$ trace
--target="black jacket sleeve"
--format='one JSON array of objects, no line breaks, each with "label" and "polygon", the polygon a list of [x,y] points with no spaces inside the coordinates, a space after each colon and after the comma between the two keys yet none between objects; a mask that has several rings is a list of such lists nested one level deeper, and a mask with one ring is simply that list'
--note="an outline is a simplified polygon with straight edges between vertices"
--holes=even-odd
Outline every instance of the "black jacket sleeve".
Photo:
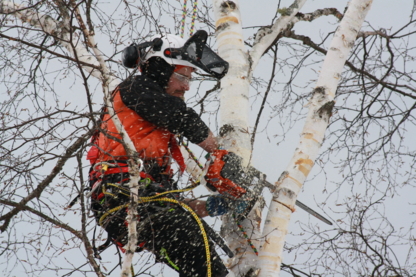
[{"label": "black jacket sleeve", "polygon": [[123,82],[119,87],[121,99],[126,106],[136,112],[144,119],[159,127],[165,128],[175,134],[181,134],[187,138],[193,143],[199,144],[207,138],[209,133],[209,129],[192,108],[188,108],[184,102],[180,98],[169,95],[153,80],[145,76],[137,76]]}]

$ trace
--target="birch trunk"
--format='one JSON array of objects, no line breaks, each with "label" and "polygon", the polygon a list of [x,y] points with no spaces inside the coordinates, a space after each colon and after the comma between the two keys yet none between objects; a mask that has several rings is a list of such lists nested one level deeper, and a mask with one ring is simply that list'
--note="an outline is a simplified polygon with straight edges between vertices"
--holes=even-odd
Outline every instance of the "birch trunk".
[{"label": "birch trunk", "polygon": [[248,115],[249,109],[249,100],[248,102],[250,80],[249,79],[249,67],[248,54],[244,46],[240,13],[238,0],[234,1],[213,0],[214,10],[216,20],[215,24],[217,30],[216,35],[219,53],[223,59],[229,62],[229,70],[227,75],[221,80],[220,109],[220,127],[221,125],[220,134],[223,139],[223,146],[228,150],[234,152],[243,158],[247,165],[251,152]]},{"label": "birch trunk", "polygon": [[261,270],[259,276],[279,276],[282,254],[289,221],[297,197],[306,178],[311,170],[320,149],[333,107],[335,94],[344,64],[354,43],[366,15],[371,6],[372,0],[352,0],[335,34],[323,64],[321,72],[309,104],[309,110],[298,147],[286,170],[281,176],[277,183],[279,187],[274,194],[270,205],[263,232],[265,239],[260,252],[259,263]]},{"label": "birch trunk", "polygon": [[[223,147],[228,150],[234,152],[243,157],[245,165],[249,164],[252,146],[250,142],[249,121],[249,88],[253,72],[263,54],[275,40],[280,32],[285,29],[290,21],[307,0],[296,0],[287,10],[286,15],[280,17],[271,28],[265,28],[259,31],[256,37],[255,45],[249,55],[245,49],[243,43],[242,26],[238,0],[232,1],[213,0],[216,23],[216,32],[219,54],[230,63],[229,73],[221,80],[220,115],[221,113],[220,132]],[[237,230],[236,222],[228,217],[223,217],[222,233],[230,247],[238,254],[228,265],[236,275],[244,276],[250,268],[254,273],[258,271],[257,258],[248,245],[247,241],[242,237],[241,231]],[[241,224],[257,248],[260,244],[256,239],[261,237],[260,229],[261,219],[261,206],[258,202],[255,208]]]},{"label": "birch trunk", "polygon": [[[219,53],[222,58],[229,62],[229,69],[228,73],[221,81],[220,106],[220,129],[221,143],[224,148],[241,156],[245,165],[248,165],[251,153],[250,137],[248,116],[249,114],[249,88],[250,82],[248,54],[244,47],[240,12],[238,0],[233,1],[213,0],[216,30],[216,35]],[[256,265],[252,263],[256,256],[250,248],[240,232],[234,219],[230,216],[224,216],[221,233],[230,248],[236,254],[234,258],[230,260],[227,266],[236,276],[240,276]],[[249,237],[258,237],[260,234],[261,211],[257,208],[241,223]]]},{"label": "birch trunk", "polygon": [[129,212],[126,220],[129,224],[129,241],[126,247],[126,255],[122,269],[121,276],[129,276],[131,272],[130,269],[134,253],[137,247],[137,213],[138,191],[138,182],[140,179],[140,169],[138,163],[136,150],[131,140],[115,112],[113,108],[111,97],[111,93],[119,83],[119,80],[112,76],[98,48],[97,48],[92,30],[87,30],[86,26],[83,22],[79,10],[73,1],[71,3],[74,9],[76,18],[82,31],[87,39],[89,46],[93,51],[95,55],[91,55],[85,47],[79,42],[82,41],[77,33],[69,34],[67,30],[71,30],[70,26],[65,22],[58,22],[49,16],[41,14],[34,10],[28,9],[23,5],[16,4],[8,1],[3,1],[0,7],[2,12],[12,14],[20,20],[40,29],[47,33],[52,35],[58,39],[61,45],[65,47],[74,58],[76,62],[80,62],[84,70],[93,76],[101,80],[103,89],[105,103],[108,111],[118,131],[121,135],[124,147],[127,154],[131,157],[129,161],[129,172],[131,176],[129,184],[131,195],[131,202]]}]

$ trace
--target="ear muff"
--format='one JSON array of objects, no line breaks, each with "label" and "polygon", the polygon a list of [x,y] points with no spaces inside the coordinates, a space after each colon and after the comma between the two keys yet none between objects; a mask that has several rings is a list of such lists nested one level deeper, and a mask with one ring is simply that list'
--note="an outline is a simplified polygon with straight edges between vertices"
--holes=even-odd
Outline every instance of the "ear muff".
[{"label": "ear muff", "polygon": [[153,50],[156,51],[160,51],[163,44],[163,40],[160,38],[155,38],[152,43],[153,43]]},{"label": "ear muff", "polygon": [[160,50],[162,46],[163,42],[160,38],[155,38],[152,42],[148,42],[142,43],[138,45],[134,43],[129,46],[123,50],[122,55],[122,62],[125,67],[130,68],[135,68],[139,65],[141,60],[145,57],[146,53],[146,49],[150,46],[152,46],[154,51],[160,51]]},{"label": "ear muff", "polygon": [[131,45],[124,49],[122,53],[122,62],[125,67],[129,68],[133,68],[137,67],[140,59],[140,55],[136,44],[131,44]]}]

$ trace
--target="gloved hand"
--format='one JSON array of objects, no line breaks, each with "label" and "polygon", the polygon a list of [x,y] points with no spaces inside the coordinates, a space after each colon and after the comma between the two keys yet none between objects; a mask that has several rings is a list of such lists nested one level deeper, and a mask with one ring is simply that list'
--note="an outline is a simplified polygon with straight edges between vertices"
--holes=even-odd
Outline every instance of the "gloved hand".
[{"label": "gloved hand", "polygon": [[241,214],[245,212],[249,205],[249,201],[237,200],[236,201],[232,201],[232,210],[237,214]]},{"label": "gloved hand", "polygon": [[242,200],[233,200],[228,198],[221,195],[211,195],[213,196],[209,196],[206,202],[206,209],[211,217],[222,215],[227,214],[225,213],[232,212],[238,214],[244,213],[249,205],[250,204],[246,201]]}]

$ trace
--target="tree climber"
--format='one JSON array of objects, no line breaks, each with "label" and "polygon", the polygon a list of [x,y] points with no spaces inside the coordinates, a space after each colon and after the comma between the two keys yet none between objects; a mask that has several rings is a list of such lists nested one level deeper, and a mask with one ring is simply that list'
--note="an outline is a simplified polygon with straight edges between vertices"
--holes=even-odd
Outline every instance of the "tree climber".
[{"label": "tree climber", "polygon": [[[139,197],[148,196],[177,189],[177,185],[172,179],[171,160],[175,158],[182,172],[186,168],[174,135],[181,135],[208,152],[218,149],[217,139],[193,109],[187,107],[184,101],[184,94],[189,90],[192,74],[198,67],[219,80],[227,73],[228,64],[212,51],[206,44],[207,35],[205,31],[199,31],[186,42],[176,35],[157,36],[152,41],[128,47],[123,51],[123,64],[128,67],[139,67],[142,74],[131,76],[121,83],[113,93],[114,109],[133,143],[140,157],[144,162],[144,168],[141,176]],[[179,272],[180,276],[196,276],[205,277],[207,273],[207,259],[200,253],[205,253],[205,247],[200,228],[190,213],[176,204],[160,202],[139,203],[138,242],[138,251],[145,249],[154,253],[157,261],[165,263]],[[103,114],[100,132],[93,139],[95,145],[89,152],[87,157],[93,165],[89,175],[92,192],[92,209],[100,225],[107,231],[109,236],[120,248],[127,243],[126,208],[121,209],[117,208],[129,201],[127,156],[116,128],[108,113]],[[186,198],[186,202],[200,217],[221,215],[229,211],[226,198],[219,195],[208,197],[207,201],[192,201]],[[227,276],[227,271],[210,240],[212,276]],[[166,197],[182,201],[180,193],[169,193]]]}]

